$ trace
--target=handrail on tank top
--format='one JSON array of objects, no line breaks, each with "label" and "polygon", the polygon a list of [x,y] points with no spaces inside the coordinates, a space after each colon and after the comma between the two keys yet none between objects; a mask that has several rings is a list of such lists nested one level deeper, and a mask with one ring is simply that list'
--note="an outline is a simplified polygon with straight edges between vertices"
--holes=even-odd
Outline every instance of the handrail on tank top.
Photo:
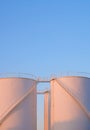
[{"label": "handrail on tank top", "polygon": [[50,92],[50,90],[46,90],[44,91],[37,91],[37,94],[43,94],[43,95]]},{"label": "handrail on tank top", "polygon": [[35,87],[35,85],[34,85],[30,88],[32,89],[30,89],[21,97],[14,103],[9,106],[5,112],[4,110],[4,112],[0,117],[0,126],[4,121],[15,108],[28,96],[32,91]]},{"label": "handrail on tank top", "polygon": [[54,79],[59,85],[60,86],[65,90],[63,91],[66,91],[76,102],[79,106],[89,119],[90,119],[90,114],[86,108],[80,101],[69,88],[66,87],[62,81],[59,80],[61,79],[57,80],[59,79]]}]

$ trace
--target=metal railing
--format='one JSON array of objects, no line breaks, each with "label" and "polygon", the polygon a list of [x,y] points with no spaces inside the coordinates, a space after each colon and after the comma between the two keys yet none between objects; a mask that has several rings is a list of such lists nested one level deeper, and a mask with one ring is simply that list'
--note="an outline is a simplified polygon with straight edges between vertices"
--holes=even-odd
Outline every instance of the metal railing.
[{"label": "metal railing", "polygon": [[73,76],[85,77],[90,78],[90,73],[84,72],[61,72],[57,74],[52,74],[48,77],[50,78],[37,77],[31,74],[27,73],[21,73],[17,72],[19,73],[0,73],[0,78],[10,78],[14,77],[21,78],[27,78],[38,81],[39,82],[49,82],[53,79],[60,77]]}]

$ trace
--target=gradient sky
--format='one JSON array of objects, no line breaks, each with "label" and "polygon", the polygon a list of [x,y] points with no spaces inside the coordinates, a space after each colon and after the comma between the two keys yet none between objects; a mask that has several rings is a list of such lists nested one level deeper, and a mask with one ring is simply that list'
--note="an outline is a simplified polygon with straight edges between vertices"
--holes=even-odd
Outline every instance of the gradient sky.
[{"label": "gradient sky", "polygon": [[[86,72],[90,73],[90,0],[43,0],[6,0],[0,0],[0,73],[7,73],[18,72],[29,73],[37,76],[44,77],[48,77],[54,74],[59,75],[61,71],[62,72],[72,71],[75,72]],[[41,130],[41,128],[38,129]]]}]

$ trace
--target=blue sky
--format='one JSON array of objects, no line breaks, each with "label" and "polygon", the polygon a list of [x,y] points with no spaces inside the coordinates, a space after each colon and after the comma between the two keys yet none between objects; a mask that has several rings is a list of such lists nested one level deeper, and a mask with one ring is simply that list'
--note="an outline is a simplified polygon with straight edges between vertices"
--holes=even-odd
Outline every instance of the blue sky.
[{"label": "blue sky", "polygon": [[46,1],[40,0],[0,0],[0,73],[4,73],[7,72],[9,73],[14,72],[18,72],[29,73],[38,76],[44,77],[48,77],[53,74],[60,74],[60,72],[65,72],[69,71],[78,72],[86,72],[90,73],[90,1],[88,0],[51,0],[44,0]]},{"label": "blue sky", "polygon": [[44,0],[46,1],[37,0],[39,1],[19,0],[13,0],[15,1],[9,0],[1,0],[0,3],[0,62],[0,71],[1,73],[6,72],[23,72],[30,73],[37,76],[43,76],[47,77],[52,74],[57,73],[55,74],[65,71],[76,71],[74,72],[81,71],[90,72],[89,67],[90,63],[89,59],[90,53],[90,2],[89,0],[83,1],[84,0],[80,0],[70,1],[72,0],[64,1],[58,0],[54,1],[50,1]]}]

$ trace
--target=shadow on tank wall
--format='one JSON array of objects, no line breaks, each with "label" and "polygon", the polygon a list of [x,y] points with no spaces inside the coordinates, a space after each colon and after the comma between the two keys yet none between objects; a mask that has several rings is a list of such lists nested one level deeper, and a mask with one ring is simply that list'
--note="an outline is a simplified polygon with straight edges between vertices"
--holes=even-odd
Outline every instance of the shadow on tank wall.
[{"label": "shadow on tank wall", "polygon": [[70,121],[58,122],[54,123],[54,124],[51,129],[52,130],[90,130],[90,120],[86,119],[88,120],[79,119],[74,120]]}]

